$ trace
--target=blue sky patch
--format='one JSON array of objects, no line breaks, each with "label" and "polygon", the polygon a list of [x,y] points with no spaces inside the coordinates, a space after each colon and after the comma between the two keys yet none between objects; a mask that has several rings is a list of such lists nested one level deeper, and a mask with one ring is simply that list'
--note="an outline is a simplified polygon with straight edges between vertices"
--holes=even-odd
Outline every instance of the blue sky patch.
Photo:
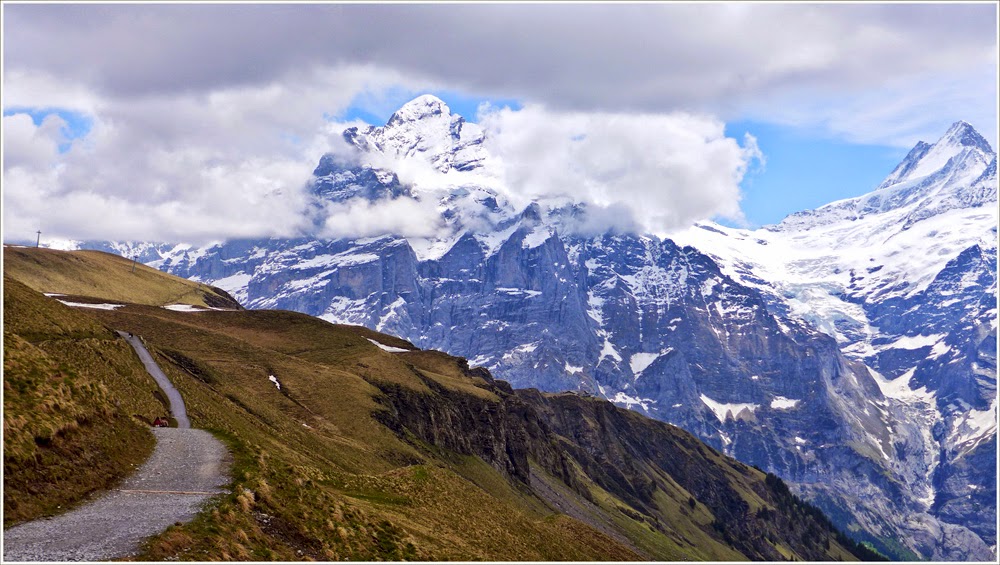
[{"label": "blue sky patch", "polygon": [[[750,121],[739,121],[727,124],[725,134],[741,141],[746,131],[755,136],[766,161],[765,167],[753,166],[746,174],[741,185],[743,196],[741,205],[751,228],[776,223],[791,213],[815,208],[836,200],[857,196],[870,192],[884,179],[907,154],[908,148],[850,143],[793,127]],[[731,222],[720,222],[732,226]]]},{"label": "blue sky patch", "polygon": [[470,122],[476,122],[478,109],[481,104],[488,103],[495,107],[508,107],[514,110],[522,109],[522,105],[518,100],[472,96],[449,90],[433,90],[425,92],[418,92],[399,87],[395,87],[376,93],[364,93],[357,96],[341,116],[325,116],[328,120],[332,117],[346,121],[361,120],[371,125],[380,126],[385,124],[394,112],[407,102],[423,94],[431,94],[443,100],[454,113],[460,115]]},{"label": "blue sky patch", "polygon": [[66,124],[61,130],[64,140],[59,146],[59,152],[64,153],[69,150],[72,145],[73,140],[85,137],[91,130],[93,126],[93,118],[81,112],[60,108],[46,107],[42,108],[26,107],[9,107],[3,109],[3,116],[9,116],[17,114],[26,114],[30,116],[35,126],[40,126],[44,119],[50,115],[55,114],[62,118]]}]

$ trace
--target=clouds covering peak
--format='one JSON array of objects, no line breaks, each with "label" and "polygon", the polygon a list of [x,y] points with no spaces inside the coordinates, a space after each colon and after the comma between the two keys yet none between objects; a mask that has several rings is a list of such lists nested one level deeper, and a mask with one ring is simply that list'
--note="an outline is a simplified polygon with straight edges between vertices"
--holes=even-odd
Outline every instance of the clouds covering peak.
[{"label": "clouds covering peak", "polygon": [[635,226],[645,233],[660,233],[686,226],[701,219],[719,216],[738,221],[744,219],[739,206],[741,181],[749,166],[763,159],[753,137],[749,135],[741,143],[724,135],[724,123],[714,118],[684,113],[650,114],[553,112],[539,106],[527,106],[520,110],[503,109],[483,115],[486,148],[497,158],[503,187],[511,201],[521,203],[540,198],[563,196],[588,204],[590,209],[619,209],[617,226],[592,226],[596,228]]},{"label": "clouds covering peak", "polygon": [[[486,113],[481,120],[511,199],[566,192],[608,210],[627,210],[641,226],[668,226],[715,214],[739,219],[739,180],[757,154],[752,138],[737,141],[722,135],[725,122],[738,119],[784,124],[853,141],[904,146],[937,135],[958,118],[969,120],[995,145],[996,93],[996,5],[734,4],[559,4],[389,5],[8,4],[4,6],[4,228],[6,238],[42,231],[74,238],[196,239],[297,234],[308,227],[301,214],[309,174],[322,154],[337,150],[345,123],[331,122],[359,98],[378,99],[385,91],[460,92],[476,97],[520,100],[524,109]],[[48,108],[84,116],[92,126],[85,136],[69,139],[56,111],[36,123],[15,108]]]}]

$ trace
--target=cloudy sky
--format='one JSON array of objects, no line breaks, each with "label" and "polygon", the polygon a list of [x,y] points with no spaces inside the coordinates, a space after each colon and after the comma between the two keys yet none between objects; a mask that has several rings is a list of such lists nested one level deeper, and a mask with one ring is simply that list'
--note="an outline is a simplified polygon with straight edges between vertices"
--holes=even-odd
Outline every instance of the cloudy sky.
[{"label": "cloudy sky", "polygon": [[[995,4],[870,4],[396,5],[67,5],[3,3],[3,240],[33,239],[36,229],[56,238],[188,241],[297,234],[306,228],[304,184],[320,156],[335,147],[346,125],[384,120],[402,103],[423,92],[434,92],[470,120],[486,122],[495,137],[491,146],[508,166],[506,190],[513,196],[562,190],[580,199],[628,214],[643,228],[663,232],[710,216],[750,226],[778,221],[784,214],[873,189],[917,140],[935,141],[955,120],[967,120],[997,147],[997,17]],[[614,172],[606,162],[628,163],[628,171]],[[569,144],[590,139],[579,151]]]}]

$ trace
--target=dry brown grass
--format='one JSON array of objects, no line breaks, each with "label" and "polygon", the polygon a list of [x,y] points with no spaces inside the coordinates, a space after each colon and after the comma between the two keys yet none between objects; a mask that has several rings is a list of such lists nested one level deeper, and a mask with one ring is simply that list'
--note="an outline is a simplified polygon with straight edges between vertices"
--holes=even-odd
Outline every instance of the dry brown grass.
[{"label": "dry brown grass", "polygon": [[237,308],[238,304],[222,295],[212,287],[170,275],[140,264],[133,266],[132,261],[120,256],[98,251],[63,251],[40,248],[28,248],[4,246],[3,253],[5,274],[42,293],[59,293],[74,296],[84,296],[117,303],[147,304],[160,306],[174,303]]},{"label": "dry brown grass", "polygon": [[117,482],[152,451],[153,439],[145,424],[132,416],[136,414],[150,418],[164,409],[151,395],[155,386],[126,343],[89,317],[42,296],[9,278],[4,278],[4,526],[62,511],[89,493]]}]

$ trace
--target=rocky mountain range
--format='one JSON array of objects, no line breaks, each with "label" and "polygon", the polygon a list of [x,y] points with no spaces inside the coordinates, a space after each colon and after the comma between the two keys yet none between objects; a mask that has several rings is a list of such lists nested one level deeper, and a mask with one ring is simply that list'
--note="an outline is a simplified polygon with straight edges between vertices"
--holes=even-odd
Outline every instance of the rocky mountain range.
[{"label": "rocky mountain range", "polygon": [[[440,99],[423,95],[397,111],[384,127],[350,128],[343,133],[353,153],[323,156],[309,186],[316,232],[299,238],[230,241],[200,248],[185,244],[98,241],[80,245],[130,255],[162,270],[225,289],[247,307],[296,310],[337,323],[361,325],[470,360],[516,387],[592,394],[686,429],[727,454],[778,475],[831,516],[836,525],[898,559],[990,560],[996,557],[996,490],[997,184],[995,151],[970,125],[958,121],[936,144],[920,142],[874,192],[790,216],[777,225],[749,231],[705,222],[669,238],[612,231],[594,235],[581,230],[591,210],[570,198],[546,198],[519,208],[504,198],[480,127],[452,113]],[[329,207],[360,202],[376,205],[401,199],[437,203],[439,225],[433,236],[326,238]],[[403,182],[388,164],[401,160],[420,163],[435,173],[418,182]]]}]

